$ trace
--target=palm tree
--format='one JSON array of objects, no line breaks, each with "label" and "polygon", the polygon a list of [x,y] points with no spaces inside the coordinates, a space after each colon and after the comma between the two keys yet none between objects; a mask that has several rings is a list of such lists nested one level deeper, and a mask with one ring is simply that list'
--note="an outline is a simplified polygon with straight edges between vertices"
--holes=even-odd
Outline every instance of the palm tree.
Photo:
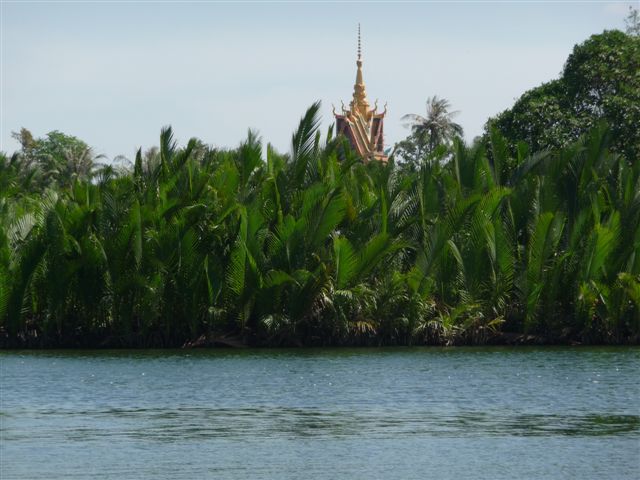
[{"label": "palm tree", "polygon": [[491,162],[483,145],[467,146],[454,136],[462,131],[451,119],[446,100],[429,99],[426,118],[414,116],[412,137],[433,160],[448,154],[449,162],[427,161],[418,169],[402,168],[395,161],[360,163],[342,136],[320,142],[318,103],[309,108],[293,137],[291,154],[279,154],[269,145],[264,159],[260,140],[252,131],[236,150],[214,150],[193,139],[179,148],[170,128],[163,129],[158,147],[144,155],[139,150],[133,170],[92,180],[89,156],[78,157],[64,182],[55,178],[32,188],[42,163],[29,164],[22,155],[8,157],[0,152],[0,343],[55,345],[177,346],[200,339],[237,338],[256,345],[486,342],[499,330],[589,341],[633,341],[640,336],[640,164],[608,152],[609,132],[602,127],[573,145],[532,154],[523,146],[513,158],[498,130],[491,134]]},{"label": "palm tree", "polygon": [[463,127],[452,119],[460,112],[456,111],[450,111],[451,106],[448,100],[434,96],[427,99],[426,104],[426,116],[422,116],[417,114],[408,114],[403,116],[402,120],[408,123],[404,125],[411,129],[412,133],[407,140],[413,142],[417,148],[417,152],[419,157],[430,154],[440,145],[451,145],[453,139],[463,135]]}]

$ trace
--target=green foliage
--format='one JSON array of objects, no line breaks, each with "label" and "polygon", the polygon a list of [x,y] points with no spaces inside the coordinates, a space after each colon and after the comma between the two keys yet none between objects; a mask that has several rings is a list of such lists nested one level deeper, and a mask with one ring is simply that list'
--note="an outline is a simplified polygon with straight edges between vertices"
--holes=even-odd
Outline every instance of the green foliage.
[{"label": "green foliage", "polygon": [[497,128],[491,132],[493,162],[482,145],[470,147],[454,141],[448,162],[434,161],[412,170],[401,165],[359,162],[340,138],[321,143],[318,131],[318,104],[306,113],[293,137],[291,155],[281,155],[268,145],[265,160],[260,139],[253,133],[234,151],[211,150],[193,138],[183,149],[175,143],[170,127],[162,130],[159,149],[138,154],[131,171],[102,174],[99,181],[76,178],[69,184],[30,194],[20,156],[0,156],[4,188],[0,192],[0,329],[8,345],[178,346],[190,341],[239,342],[260,345],[479,343],[499,340],[501,332],[519,332],[550,339],[610,342],[638,339],[640,332],[640,164],[609,152],[610,131],[602,125],[568,146],[532,155],[521,145],[515,159]]},{"label": "green foliage", "polygon": [[0,153],[0,344],[11,346],[180,346],[186,344],[315,345],[440,344],[500,342],[513,336],[539,341],[636,342],[640,339],[640,202],[638,37],[607,31],[574,48],[561,77],[529,92],[487,126],[485,141],[466,147],[444,99],[430,98],[426,117],[411,116],[412,134],[396,151],[406,162],[361,162],[344,138],[319,134],[319,103],[311,105],[293,135],[290,154],[281,154],[262,142],[252,130],[235,150],[215,150],[194,138],[180,148],[169,126],[161,130],[159,147],[138,153],[131,168],[97,167],[91,149],[82,141],[55,131],[36,139],[25,129],[16,134],[22,149],[10,157]]},{"label": "green foliage", "polygon": [[503,112],[487,123],[485,139],[489,141],[492,129],[497,129],[506,138],[512,153],[517,150],[518,142],[523,141],[534,151],[565,146],[573,142],[604,120],[611,126],[611,147],[615,152],[624,153],[630,160],[640,156],[640,100],[640,78],[637,73],[640,69],[640,37],[614,30],[590,37],[587,41],[576,46],[567,60],[560,78],[544,84],[529,91],[520,97],[513,107]]},{"label": "green foliage", "polygon": [[452,119],[460,112],[450,110],[450,104],[447,100],[434,96],[427,99],[426,104],[426,116],[411,114],[404,115],[402,119],[411,130],[411,134],[404,140],[395,145],[395,155],[410,164],[419,166],[423,161],[423,159],[437,155],[437,149],[450,146],[455,138],[463,136],[463,128]]},{"label": "green foliage", "polygon": [[94,155],[92,149],[83,141],[76,137],[64,134],[58,131],[49,132],[44,138],[34,138],[29,130],[22,128],[19,132],[15,132],[11,135],[21,144],[21,151],[15,154],[14,163],[19,163],[24,171],[18,175],[24,189],[28,191],[41,191],[48,187],[58,186],[67,187],[76,179],[86,180],[91,178],[97,166],[96,160],[102,157]]}]

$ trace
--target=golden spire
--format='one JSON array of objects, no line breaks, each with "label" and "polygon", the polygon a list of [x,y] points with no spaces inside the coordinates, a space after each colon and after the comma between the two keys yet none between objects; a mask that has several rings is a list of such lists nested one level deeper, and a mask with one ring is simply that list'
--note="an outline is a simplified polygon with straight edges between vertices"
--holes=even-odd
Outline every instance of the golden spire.
[{"label": "golden spire", "polygon": [[361,60],[361,34],[360,23],[358,23],[358,48],[357,46],[358,61]]},{"label": "golden spire", "polygon": [[384,138],[383,123],[386,112],[386,104],[384,112],[377,112],[377,100],[373,109],[369,108],[362,71],[362,52],[360,23],[358,25],[357,48],[357,71],[352,100],[347,111],[343,103],[341,114],[337,114],[334,108],[334,114],[336,118],[336,129],[339,134],[344,134],[353,148],[362,158],[365,162],[372,160],[387,161],[387,157],[384,153]]},{"label": "golden spire", "polygon": [[360,24],[358,24],[358,34],[357,57],[357,70],[356,81],[354,87],[353,99],[350,105],[352,113],[358,111],[366,118],[367,114],[368,114],[369,104],[366,97],[365,85],[363,81],[362,69],[361,48],[361,37]]}]

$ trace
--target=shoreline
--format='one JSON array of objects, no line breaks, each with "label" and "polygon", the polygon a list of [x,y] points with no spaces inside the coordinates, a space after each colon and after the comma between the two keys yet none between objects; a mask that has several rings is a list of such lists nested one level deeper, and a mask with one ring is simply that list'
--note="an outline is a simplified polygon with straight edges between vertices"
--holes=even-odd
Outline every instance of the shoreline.
[{"label": "shoreline", "polygon": [[256,343],[242,342],[240,338],[228,337],[217,337],[203,338],[204,335],[195,340],[185,342],[181,345],[146,342],[141,343],[109,341],[82,343],[70,341],[39,343],[37,339],[17,340],[0,339],[0,351],[14,351],[27,350],[31,351],[64,350],[74,351],[87,350],[136,350],[140,351],[161,350],[243,350],[247,349],[266,350],[288,349],[299,350],[330,349],[376,349],[401,348],[504,347],[640,347],[640,339],[626,339],[615,342],[597,341],[591,342],[570,338],[554,338],[531,334],[507,333],[495,333],[494,336],[482,342],[466,341],[459,339],[448,342],[390,342],[378,341],[374,338],[343,342],[311,343],[292,342],[272,343],[260,342]]}]

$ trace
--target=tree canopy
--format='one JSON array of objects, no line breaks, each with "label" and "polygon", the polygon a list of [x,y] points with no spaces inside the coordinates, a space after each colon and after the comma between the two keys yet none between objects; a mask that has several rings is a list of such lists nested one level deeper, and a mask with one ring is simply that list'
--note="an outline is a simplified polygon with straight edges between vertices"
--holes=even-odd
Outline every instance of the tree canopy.
[{"label": "tree canopy", "polygon": [[455,138],[463,136],[463,127],[452,119],[460,112],[450,110],[451,105],[448,100],[434,96],[428,98],[426,102],[426,116],[415,114],[403,115],[402,120],[406,122],[405,126],[411,129],[411,134],[404,140],[395,145],[395,155],[411,164],[419,166],[424,158],[434,154],[439,146],[450,147]]},{"label": "tree canopy", "polygon": [[[630,163],[608,151],[610,133],[600,126],[566,147],[522,157],[518,168],[510,172],[501,167],[512,161],[504,139],[494,132],[491,163],[482,144],[468,147],[456,139],[446,162],[433,161],[413,170],[377,162],[361,163],[343,137],[320,139],[318,105],[314,104],[299,122],[289,154],[280,154],[267,145],[265,158],[260,139],[252,131],[238,149],[214,150],[193,139],[179,148],[169,127],[160,133],[159,148],[137,156],[132,169],[45,185],[31,193],[16,189],[0,189],[0,344],[19,346],[176,346],[187,344],[242,343],[255,345],[436,344],[530,341],[637,342],[640,332],[640,162]],[[18,185],[24,169],[14,168],[17,157],[0,155],[1,181]]]},{"label": "tree canopy", "polygon": [[37,189],[55,184],[68,185],[75,179],[88,179],[96,166],[96,162],[101,156],[95,156],[92,149],[83,141],[74,136],[65,134],[56,130],[49,132],[42,138],[34,138],[31,132],[23,127],[19,132],[13,132],[12,136],[20,143],[22,149],[18,153],[19,157],[14,160],[22,165],[24,173],[30,175],[29,180]]},{"label": "tree canopy", "polygon": [[640,154],[640,77],[640,37],[613,30],[592,36],[582,44],[576,45],[567,60],[560,78],[546,83],[523,94],[512,107],[487,122],[485,138],[488,139],[491,128],[496,128],[505,137],[512,152],[516,151],[518,142],[523,141],[534,151],[566,146],[595,127],[601,121],[605,121],[611,128],[611,150],[627,155],[627,159],[636,159]]},{"label": "tree canopy", "polygon": [[488,123],[484,140],[465,146],[445,99],[429,98],[426,117],[410,115],[412,134],[395,152],[411,162],[411,169],[400,163],[361,162],[344,137],[320,134],[319,102],[312,105],[301,119],[286,155],[266,147],[254,131],[235,149],[217,151],[194,138],[181,148],[168,127],[161,131],[158,147],[138,152],[132,166],[98,168],[91,148],[80,139],[56,131],[37,139],[26,129],[16,134],[22,149],[11,156],[0,154],[0,346],[171,346],[225,343],[261,345],[471,344],[512,341],[614,343],[640,341],[640,140],[639,37],[615,31],[594,36],[574,48],[561,77],[525,93],[514,106]]}]

